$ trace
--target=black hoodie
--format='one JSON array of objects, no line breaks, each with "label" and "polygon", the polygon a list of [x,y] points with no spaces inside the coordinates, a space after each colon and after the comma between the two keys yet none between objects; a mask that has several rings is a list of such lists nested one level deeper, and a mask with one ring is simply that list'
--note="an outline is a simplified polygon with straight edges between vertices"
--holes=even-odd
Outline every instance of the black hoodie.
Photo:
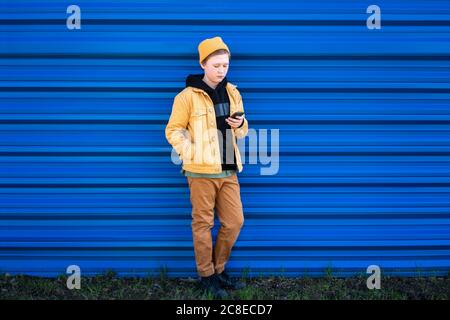
[{"label": "black hoodie", "polygon": [[[186,87],[195,87],[204,90],[210,97],[213,102],[216,116],[216,122],[217,128],[222,134],[223,139],[221,143],[219,138],[220,154],[222,161],[222,170],[237,170],[236,159],[233,146],[231,128],[229,124],[224,120],[230,116],[230,102],[226,87],[228,81],[226,77],[219,83],[215,89],[212,88],[203,81],[204,74],[192,74],[187,76],[186,81]],[[227,151],[229,152],[228,161],[226,161],[226,149],[227,145],[233,149]]]}]

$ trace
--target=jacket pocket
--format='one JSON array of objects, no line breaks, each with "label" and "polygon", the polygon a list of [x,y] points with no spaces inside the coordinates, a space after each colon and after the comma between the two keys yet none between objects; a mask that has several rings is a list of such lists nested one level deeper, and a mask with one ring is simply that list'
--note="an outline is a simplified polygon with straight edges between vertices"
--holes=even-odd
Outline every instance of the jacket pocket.
[{"label": "jacket pocket", "polygon": [[[204,149],[207,148],[204,141],[205,137],[208,133],[208,113],[205,107],[200,105],[193,109],[189,122],[192,129],[192,142],[191,146],[192,150],[192,154],[191,163],[199,164],[203,163],[204,159]],[[203,144],[199,141],[195,141],[198,139],[203,140]],[[197,152],[199,153],[197,157],[195,157]],[[202,148],[199,146],[203,146]]]},{"label": "jacket pocket", "polygon": [[195,118],[196,117],[206,116],[207,115],[207,111],[206,108],[195,108],[192,113],[191,117]]},{"label": "jacket pocket", "polygon": [[207,116],[207,112],[206,108],[197,108],[199,109],[194,109],[189,120],[191,128],[193,129],[192,136],[193,141],[195,144],[195,138],[202,137],[204,133],[208,130]]},{"label": "jacket pocket", "polygon": [[190,141],[186,141],[182,154],[182,160],[184,164],[192,164],[192,162],[194,158],[195,147],[194,143]]}]

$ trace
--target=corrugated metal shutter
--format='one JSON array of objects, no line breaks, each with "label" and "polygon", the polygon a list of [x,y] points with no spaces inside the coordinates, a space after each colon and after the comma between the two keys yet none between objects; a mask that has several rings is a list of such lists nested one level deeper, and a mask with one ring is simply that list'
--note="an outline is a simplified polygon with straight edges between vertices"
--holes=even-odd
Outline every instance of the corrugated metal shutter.
[{"label": "corrugated metal shutter", "polygon": [[[197,43],[207,37],[221,35],[233,51],[229,79],[240,87],[251,129],[280,129],[280,170],[276,176],[260,176],[261,164],[246,165],[240,178],[246,221],[228,267],[233,273],[247,267],[250,274],[321,275],[330,267],[342,275],[364,273],[368,265],[378,264],[384,272],[404,274],[446,273],[450,266],[450,112],[449,95],[450,41],[450,1],[376,1],[382,12],[382,30],[368,30],[366,25],[368,1],[241,1],[237,2],[171,1],[11,1],[1,2],[0,174],[0,272],[53,276],[64,273],[68,265],[78,264],[85,275],[112,269],[123,275],[156,274],[165,266],[170,276],[196,275],[190,228],[190,201],[186,182],[170,159],[171,148],[163,136],[174,95],[183,88],[186,74],[200,72],[197,60]],[[81,7],[82,30],[66,29],[67,7],[73,3]]]}]

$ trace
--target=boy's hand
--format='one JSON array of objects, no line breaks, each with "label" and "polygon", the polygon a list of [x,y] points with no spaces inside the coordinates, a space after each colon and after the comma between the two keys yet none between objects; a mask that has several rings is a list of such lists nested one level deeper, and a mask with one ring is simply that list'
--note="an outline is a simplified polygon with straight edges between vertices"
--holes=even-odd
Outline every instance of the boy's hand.
[{"label": "boy's hand", "polygon": [[226,121],[232,128],[236,128],[240,126],[244,120],[244,116],[237,116],[236,118],[228,117],[226,120]]}]

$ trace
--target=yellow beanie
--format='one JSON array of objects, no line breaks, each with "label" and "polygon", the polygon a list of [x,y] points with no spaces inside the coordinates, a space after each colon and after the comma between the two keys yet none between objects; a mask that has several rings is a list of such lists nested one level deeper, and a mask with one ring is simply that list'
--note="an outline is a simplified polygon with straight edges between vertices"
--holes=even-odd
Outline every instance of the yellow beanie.
[{"label": "yellow beanie", "polygon": [[217,36],[218,37],[210,38],[206,39],[201,42],[198,47],[199,55],[199,61],[201,65],[202,61],[212,53],[220,49],[224,49],[227,50],[231,57],[231,55],[230,51],[227,45],[223,42],[222,38]]}]

